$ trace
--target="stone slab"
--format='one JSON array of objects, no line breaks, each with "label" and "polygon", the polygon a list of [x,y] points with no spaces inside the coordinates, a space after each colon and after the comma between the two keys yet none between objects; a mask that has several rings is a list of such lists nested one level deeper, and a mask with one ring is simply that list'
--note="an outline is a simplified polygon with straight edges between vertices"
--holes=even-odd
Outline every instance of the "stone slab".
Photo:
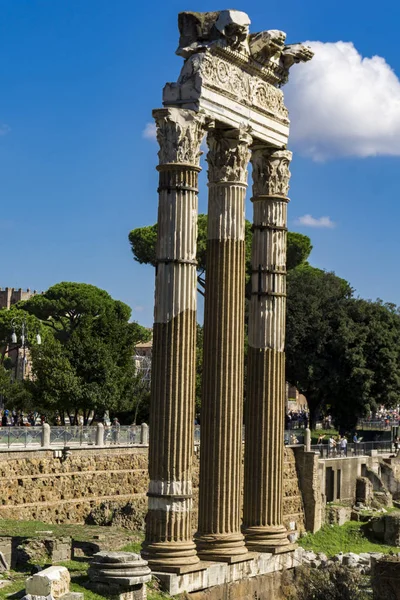
[{"label": "stone slab", "polygon": [[37,573],[27,579],[25,585],[26,593],[35,596],[53,596],[53,598],[57,599],[69,592],[70,576],[68,569],[62,566],[52,566]]},{"label": "stone slab", "polygon": [[163,572],[168,573],[172,573],[181,575],[200,571],[205,570],[210,563],[211,562],[201,561],[199,563],[192,565],[179,566],[173,565],[163,567]]},{"label": "stone slab", "polygon": [[251,560],[230,564],[223,562],[214,562],[204,563],[207,567],[199,571],[180,575],[177,574],[155,571],[152,574],[159,579],[164,589],[172,596],[180,594],[184,592],[194,592],[215,586],[231,583],[246,578],[258,577],[258,576],[293,568],[301,563],[301,556],[303,551],[300,547],[281,554],[263,553],[254,553]]}]

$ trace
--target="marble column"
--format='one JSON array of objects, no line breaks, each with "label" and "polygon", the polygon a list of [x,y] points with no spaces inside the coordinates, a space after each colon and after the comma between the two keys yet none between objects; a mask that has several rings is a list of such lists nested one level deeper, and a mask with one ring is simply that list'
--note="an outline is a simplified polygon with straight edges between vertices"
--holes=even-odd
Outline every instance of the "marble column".
[{"label": "marble column", "polygon": [[153,569],[179,570],[199,562],[192,536],[192,462],[194,446],[196,321],[196,259],[198,180],[201,141],[205,134],[205,117],[190,110],[167,108],[153,111],[157,127],[157,137],[159,144],[159,196],[157,258],[155,293],[155,316],[154,320],[149,439],[149,469],[148,512],[146,522],[146,535],[142,553]]},{"label": "marble column", "polygon": [[249,310],[247,380],[245,415],[246,438],[245,443],[244,503],[243,524],[247,547],[252,551],[271,552],[283,551],[289,543],[286,530],[282,522],[285,389],[285,355],[286,267],[287,209],[290,173],[289,166],[292,154],[285,150],[276,150],[266,147],[255,147],[252,154],[253,180],[253,205],[254,211],[252,253],[252,289]]},{"label": "marble column", "polygon": [[204,560],[232,561],[245,559],[247,554],[243,536],[240,530],[241,519],[242,459],[242,425],[244,340],[245,230],[244,206],[247,183],[247,167],[250,156],[249,145],[252,141],[246,127],[240,130],[214,129],[208,136],[209,193],[206,289],[205,297],[202,406],[201,419],[199,514],[198,532],[195,537],[199,555]]}]

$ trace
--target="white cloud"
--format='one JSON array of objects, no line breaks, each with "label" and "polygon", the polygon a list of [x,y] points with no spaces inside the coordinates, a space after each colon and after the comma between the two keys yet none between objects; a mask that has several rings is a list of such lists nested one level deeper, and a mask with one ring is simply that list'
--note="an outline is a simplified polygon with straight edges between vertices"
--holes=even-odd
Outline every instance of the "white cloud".
[{"label": "white cloud", "polygon": [[311,61],[292,68],[289,83],[285,90],[286,101],[290,111],[291,127],[290,141],[292,146],[300,152],[311,157],[315,160],[322,160],[342,156],[365,157],[379,155],[389,155],[400,156],[400,82],[395,73],[382,57],[363,58],[351,42],[339,41],[335,43],[305,42],[313,48],[315,55]]},{"label": "white cloud", "polygon": [[148,122],[150,123],[147,123],[142,133],[143,138],[152,140],[156,140],[156,127],[155,123]]},{"label": "white cloud", "polygon": [[334,228],[336,224],[331,219],[329,216],[323,216],[316,218],[309,214],[306,214],[295,220],[297,224],[309,227],[318,228]]},{"label": "white cloud", "polygon": [[10,127],[8,125],[4,124],[0,124],[0,136],[5,135],[10,132]]},{"label": "white cloud", "polygon": [[136,312],[143,312],[145,307],[140,305],[137,305],[133,307],[133,310]]}]

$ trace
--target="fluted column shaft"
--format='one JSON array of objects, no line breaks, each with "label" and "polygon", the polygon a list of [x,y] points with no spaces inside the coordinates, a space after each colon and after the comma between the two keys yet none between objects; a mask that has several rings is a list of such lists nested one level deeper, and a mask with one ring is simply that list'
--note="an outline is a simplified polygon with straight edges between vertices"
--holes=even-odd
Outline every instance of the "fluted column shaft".
[{"label": "fluted column shaft", "polygon": [[205,559],[230,561],[239,559],[248,553],[240,529],[241,482],[243,378],[244,328],[245,240],[244,202],[247,183],[247,167],[250,155],[248,147],[252,140],[246,129],[240,130],[215,130],[208,135],[209,192],[206,291],[205,297],[202,406],[201,417],[200,481],[199,500],[199,522],[196,540],[199,556]]},{"label": "fluted column shaft", "polygon": [[196,320],[196,289],[197,187],[201,141],[205,133],[204,117],[188,110],[170,108],[153,111],[157,126],[157,138],[160,143],[158,232],[152,367],[150,415],[148,512],[146,522],[146,536],[142,552],[152,568],[177,568],[195,564],[199,561],[191,534],[192,494],[192,462],[194,442]]},{"label": "fluted column shaft", "polygon": [[245,447],[244,500],[243,528],[248,549],[263,552],[283,550],[288,544],[287,532],[282,522],[284,425],[285,397],[285,354],[286,282],[287,194],[289,186],[291,153],[287,151],[275,151],[269,147],[255,147],[252,154],[253,180],[253,204],[254,210],[252,252],[252,292],[249,310],[247,388],[245,415],[246,436]]}]

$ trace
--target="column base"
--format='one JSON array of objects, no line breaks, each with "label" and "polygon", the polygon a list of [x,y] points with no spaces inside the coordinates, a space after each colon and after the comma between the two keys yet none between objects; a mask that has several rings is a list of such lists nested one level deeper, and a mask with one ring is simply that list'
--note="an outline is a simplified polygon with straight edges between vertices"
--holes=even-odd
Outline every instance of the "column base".
[{"label": "column base", "polygon": [[147,543],[145,542],[141,553],[142,557],[148,562],[149,566],[152,570],[156,569],[161,570],[170,568],[174,569],[184,568],[198,565],[200,561],[197,555],[194,542],[180,542],[166,541],[168,542]]},{"label": "column base", "polygon": [[283,525],[279,526],[253,526],[245,528],[244,530],[246,545],[251,552],[260,552],[275,553],[288,551],[292,545],[288,538],[288,533],[285,527]]},{"label": "column base", "polygon": [[250,559],[245,543],[243,534],[210,534],[208,535],[196,535],[195,539],[198,555],[203,561],[212,561],[232,563],[244,561]]}]

